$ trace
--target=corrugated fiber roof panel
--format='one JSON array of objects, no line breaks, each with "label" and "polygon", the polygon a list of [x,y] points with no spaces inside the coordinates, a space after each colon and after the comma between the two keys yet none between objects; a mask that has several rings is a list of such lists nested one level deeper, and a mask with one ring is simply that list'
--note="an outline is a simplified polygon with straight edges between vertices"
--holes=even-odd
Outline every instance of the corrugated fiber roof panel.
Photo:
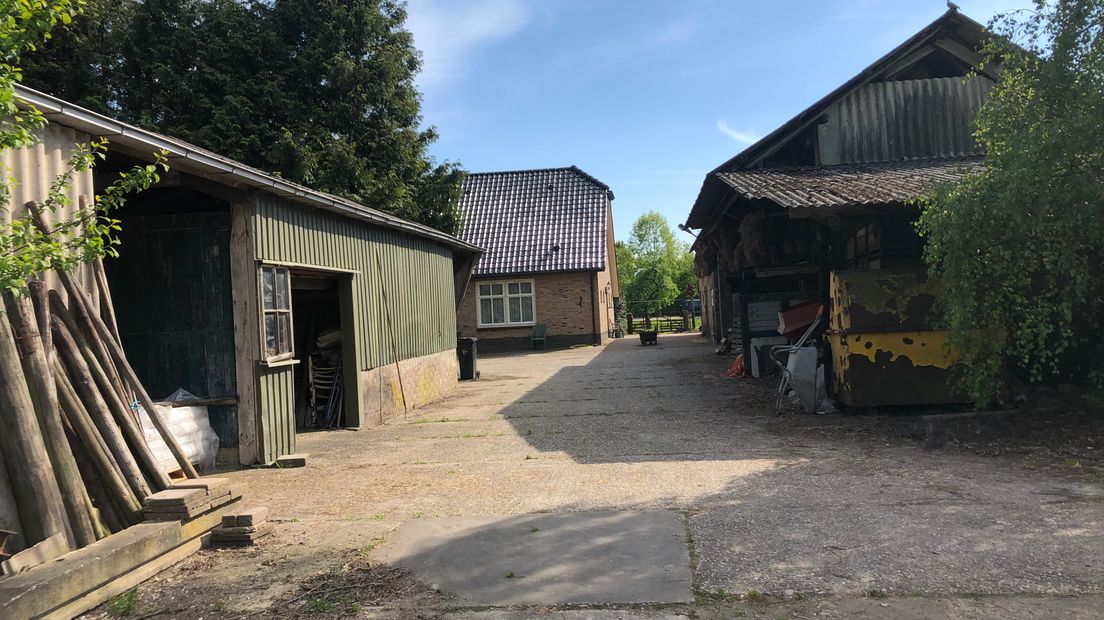
[{"label": "corrugated fiber roof panel", "polygon": [[717,173],[716,176],[747,199],[763,199],[772,201],[785,208],[826,208],[850,206],[901,203],[925,195],[939,184],[958,181],[966,174],[980,170],[984,161],[982,157],[965,157],[961,158],[871,163],[813,167],[769,168]]}]

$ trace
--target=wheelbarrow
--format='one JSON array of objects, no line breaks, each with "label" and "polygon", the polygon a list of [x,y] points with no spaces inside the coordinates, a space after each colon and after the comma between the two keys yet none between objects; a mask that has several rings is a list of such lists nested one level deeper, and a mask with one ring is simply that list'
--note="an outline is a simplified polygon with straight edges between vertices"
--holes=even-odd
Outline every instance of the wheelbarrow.
[{"label": "wheelbarrow", "polygon": [[645,331],[640,331],[639,334],[640,340],[642,345],[656,345],[658,342],[658,330],[649,330]]}]

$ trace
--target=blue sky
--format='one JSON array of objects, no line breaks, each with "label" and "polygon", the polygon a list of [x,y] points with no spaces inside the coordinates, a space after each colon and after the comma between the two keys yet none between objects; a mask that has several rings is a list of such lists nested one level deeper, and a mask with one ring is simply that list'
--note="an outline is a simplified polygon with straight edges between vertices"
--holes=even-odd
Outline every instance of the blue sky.
[{"label": "blue sky", "polygon": [[[471,171],[509,170],[576,165],[610,185],[616,196],[613,205],[617,238],[627,238],[633,220],[648,210],[660,211],[674,225],[684,221],[706,173],[832,90],[947,10],[944,0],[500,0],[409,0],[409,26],[425,59],[418,81],[423,94],[424,123],[437,126],[441,137],[431,150],[436,159],[458,161]],[[995,13],[1030,6],[1030,0],[956,0],[964,14],[984,23]]]}]

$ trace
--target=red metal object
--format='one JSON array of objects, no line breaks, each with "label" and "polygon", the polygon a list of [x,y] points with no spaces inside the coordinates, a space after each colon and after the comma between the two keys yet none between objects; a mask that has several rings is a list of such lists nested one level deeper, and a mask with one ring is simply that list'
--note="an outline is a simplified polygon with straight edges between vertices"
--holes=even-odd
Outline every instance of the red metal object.
[{"label": "red metal object", "polygon": [[779,312],[779,323],[778,332],[788,338],[797,337],[804,333],[823,311],[823,306],[816,302],[809,302]]}]

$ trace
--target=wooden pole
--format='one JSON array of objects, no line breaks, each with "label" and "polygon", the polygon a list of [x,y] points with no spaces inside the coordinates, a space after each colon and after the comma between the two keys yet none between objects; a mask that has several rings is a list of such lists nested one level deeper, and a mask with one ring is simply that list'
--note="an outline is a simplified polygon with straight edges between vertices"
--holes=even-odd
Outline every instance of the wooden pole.
[{"label": "wooden pole", "polygon": [[108,496],[112,498],[122,509],[131,522],[137,522],[141,506],[132,489],[123,478],[121,470],[77,396],[59,360],[52,360],[59,399],[62,409],[71,428],[83,447],[98,476],[103,483]]},{"label": "wooden pole", "polygon": [[83,352],[85,362],[99,391],[114,419],[120,428],[138,462],[145,468],[151,486],[158,491],[171,487],[171,482],[150,450],[145,437],[127,406],[113,390],[109,379],[103,369],[102,362],[95,357],[94,353],[87,345],[87,338],[76,328],[75,319],[68,311],[56,291],[51,291],[50,300],[54,313],[68,330],[74,341],[78,350]]},{"label": "wooden pole", "polygon": [[100,310],[100,314],[118,344],[122,344],[121,338],[116,315],[102,259],[98,259],[92,263],[94,275],[101,304]]},{"label": "wooden pole", "polygon": [[23,542],[28,547],[66,530],[65,507],[34,411],[34,407],[23,372],[18,361],[19,357],[8,318],[5,312],[0,318],[0,430],[0,445],[16,498],[23,527]]},{"label": "wooden pole", "polygon": [[68,371],[67,376],[77,396],[99,431],[104,441],[120,467],[125,479],[139,499],[143,499],[152,493],[121,433],[102,394],[98,390],[90,371],[68,327],[55,314],[54,321],[54,335],[56,347]]},{"label": "wooden pole", "polygon": [[67,511],[71,548],[81,548],[97,540],[84,505],[84,487],[72,452],[64,431],[54,382],[44,349],[35,314],[29,298],[16,298],[10,294],[4,294],[4,300],[22,359],[22,365],[45,445],[57,479],[57,484]]},{"label": "wooden pole", "polygon": [[[86,314],[85,318],[89,319],[95,329],[94,334],[100,337],[90,339],[105,344],[113,362],[122,373],[124,378],[137,395],[140,402],[164,441],[176,459],[182,470],[188,478],[198,478],[199,475],[157,411],[152,400],[126,358],[125,353],[121,347],[112,337],[109,330],[100,317],[94,314]],[[67,273],[58,273],[59,277],[71,298],[76,298],[86,307],[90,306],[90,302],[78,283]]]},{"label": "wooden pole", "polygon": [[52,333],[48,300],[48,294],[49,288],[44,279],[38,279],[28,281],[29,296],[33,306],[43,350],[48,361],[53,354]]}]

